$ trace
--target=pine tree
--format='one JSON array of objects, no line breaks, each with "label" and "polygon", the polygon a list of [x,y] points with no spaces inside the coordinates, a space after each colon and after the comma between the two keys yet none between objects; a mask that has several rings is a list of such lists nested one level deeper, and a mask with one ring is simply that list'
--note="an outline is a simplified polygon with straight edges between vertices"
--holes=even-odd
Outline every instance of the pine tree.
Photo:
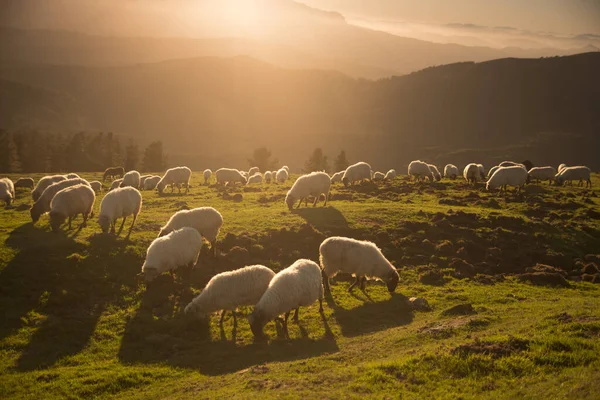
[{"label": "pine tree", "polygon": [[308,173],[315,171],[325,171],[325,172],[329,169],[327,156],[324,155],[321,148],[316,148],[313,152],[310,158],[305,162],[304,171]]},{"label": "pine tree", "polygon": [[148,172],[156,172],[163,171],[166,167],[167,162],[166,157],[163,152],[163,145],[161,141],[157,141],[151,143],[145,150],[142,165],[142,170]]},{"label": "pine tree", "polygon": [[138,146],[134,143],[132,139],[130,139],[125,149],[125,160],[124,167],[126,171],[136,170],[139,160],[139,151]]},{"label": "pine tree", "polygon": [[265,147],[261,147],[254,150],[252,159],[248,159],[249,167],[257,167],[263,172],[270,170],[276,169],[278,163],[278,159],[271,159],[272,154],[270,150]]},{"label": "pine tree", "polygon": [[12,134],[4,130],[0,130],[0,154],[4,155],[0,159],[0,172],[6,173],[11,172],[20,172],[20,164],[18,156],[17,147]]},{"label": "pine tree", "polygon": [[346,157],[346,153],[343,149],[338,155],[335,160],[334,163],[334,172],[337,172],[346,170],[349,165],[349,163]]},{"label": "pine tree", "polygon": [[71,137],[69,136],[65,138],[61,134],[49,136],[47,140],[49,144],[49,171],[58,173],[59,172],[64,172],[67,170],[66,153],[66,143],[70,141]]}]

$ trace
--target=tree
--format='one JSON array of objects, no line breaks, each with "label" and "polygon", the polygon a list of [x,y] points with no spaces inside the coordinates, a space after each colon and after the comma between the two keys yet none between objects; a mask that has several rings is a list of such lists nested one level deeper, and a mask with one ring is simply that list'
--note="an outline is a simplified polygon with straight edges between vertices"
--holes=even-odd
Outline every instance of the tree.
[{"label": "tree", "polygon": [[326,171],[329,169],[327,156],[324,155],[321,148],[316,148],[313,152],[310,158],[305,162],[304,171],[308,173],[315,171]]},{"label": "tree", "polygon": [[167,162],[166,157],[163,153],[163,145],[161,141],[152,142],[146,149],[145,148],[142,166],[143,171],[150,171],[154,172],[163,171],[166,167]]},{"label": "tree", "polygon": [[257,167],[263,172],[276,169],[278,163],[278,159],[271,159],[272,154],[270,150],[265,147],[261,147],[254,150],[253,154],[253,158],[247,160],[251,168],[252,167]]},{"label": "tree", "polygon": [[[125,158],[124,167],[126,171],[136,170],[139,160],[139,151],[138,146],[134,143],[132,139],[130,139],[125,149]],[[161,152],[162,155],[162,149]]]},{"label": "tree", "polygon": [[0,130],[0,152],[3,156],[0,159],[0,172],[16,172],[20,171],[20,164],[18,156],[17,147],[12,134],[3,130]]},{"label": "tree", "polygon": [[346,157],[346,153],[343,149],[338,155],[335,160],[334,163],[334,172],[337,172],[346,170],[349,165],[349,163]]}]

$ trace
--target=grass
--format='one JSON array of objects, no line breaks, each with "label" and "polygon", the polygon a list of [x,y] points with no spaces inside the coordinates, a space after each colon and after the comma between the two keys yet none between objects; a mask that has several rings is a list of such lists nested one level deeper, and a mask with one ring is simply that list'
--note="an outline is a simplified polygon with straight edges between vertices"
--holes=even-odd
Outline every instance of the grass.
[{"label": "grass", "polygon": [[[414,186],[400,177],[390,184],[365,185],[347,189],[335,185],[329,206],[287,211],[282,200],[290,185],[261,185],[254,189],[226,189],[243,194],[243,201],[224,200],[223,189],[201,185],[196,172],[190,195],[159,195],[155,192],[143,192],[144,206],[129,240],[101,235],[95,219],[83,230],[52,234],[46,216],[32,226],[27,207],[31,202],[30,192],[19,189],[14,207],[0,211],[0,398],[307,398],[597,398],[600,374],[600,288],[594,283],[570,281],[567,287],[536,286],[519,280],[519,274],[538,263],[553,265],[568,275],[580,275],[581,257],[600,252],[600,201],[595,188],[600,187],[600,176],[594,175],[594,189],[529,185],[523,195],[495,196],[457,181]],[[391,297],[381,283],[369,282],[366,292],[347,293],[350,277],[336,277],[322,318],[316,305],[301,309],[299,324],[290,324],[290,339],[283,338],[273,322],[267,325],[268,342],[254,342],[246,318],[251,308],[241,308],[237,326],[229,314],[221,327],[217,315],[206,321],[186,318],[181,311],[215,273],[259,262],[279,271],[301,256],[317,260],[320,241],[334,234],[374,240],[399,270],[401,278],[397,293]],[[191,275],[162,276],[150,287],[137,279],[146,249],[171,214],[184,207],[213,206],[222,213],[225,222],[218,241],[220,256],[213,261],[206,248]],[[404,297],[424,297],[432,307],[432,312],[411,311]],[[472,303],[475,314],[446,316],[442,311],[461,303]],[[472,266],[479,275],[462,280],[453,259],[459,259]],[[442,278],[434,284],[426,284],[423,275],[434,273]],[[80,174],[91,181],[100,174]]]}]

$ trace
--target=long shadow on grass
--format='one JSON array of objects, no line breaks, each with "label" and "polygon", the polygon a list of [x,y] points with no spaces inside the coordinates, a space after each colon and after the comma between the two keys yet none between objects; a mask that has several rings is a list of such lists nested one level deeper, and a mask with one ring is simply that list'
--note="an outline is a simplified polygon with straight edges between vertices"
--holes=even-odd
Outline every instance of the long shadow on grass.
[{"label": "long shadow on grass", "polygon": [[108,303],[119,302],[124,294],[135,286],[135,275],[139,270],[139,260],[135,257],[124,253],[124,243],[111,237],[97,236],[89,240],[93,243],[88,247],[69,238],[70,232],[52,234],[46,227],[35,227],[30,222],[12,231],[5,243],[19,252],[0,273],[0,337],[7,337],[23,327],[36,328],[28,343],[22,351],[16,365],[17,370],[31,370],[50,366],[62,357],[75,354],[85,348],[100,316]]},{"label": "long shadow on grass", "polygon": [[318,230],[321,231],[330,230],[328,231],[344,230],[348,230],[348,223],[343,214],[338,210],[332,206],[322,207],[314,207],[310,206],[309,208],[304,208],[296,209],[293,211],[303,218],[311,225]]}]

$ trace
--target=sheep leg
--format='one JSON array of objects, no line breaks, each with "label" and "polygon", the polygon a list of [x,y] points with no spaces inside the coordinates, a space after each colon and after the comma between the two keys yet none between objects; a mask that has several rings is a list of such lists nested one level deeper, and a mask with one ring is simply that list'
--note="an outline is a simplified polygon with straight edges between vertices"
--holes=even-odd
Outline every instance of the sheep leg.
[{"label": "sheep leg", "polygon": [[325,201],[323,205],[325,207],[327,204],[328,199],[329,195],[329,192],[325,194]]},{"label": "sheep leg", "polygon": [[289,311],[285,313],[285,317],[283,323],[283,329],[286,336],[287,337],[289,338],[288,325],[288,318],[289,320],[290,311]]},{"label": "sheep leg", "polygon": [[329,279],[324,270],[322,270],[322,277],[324,288],[326,293],[331,294],[329,282]]},{"label": "sheep leg", "polygon": [[360,288],[363,292],[365,291],[365,287],[367,279],[364,275],[361,280],[360,287]]},{"label": "sheep leg", "polygon": [[220,321],[220,325],[222,325],[225,317],[226,311],[227,310],[223,309],[221,314]]},{"label": "sheep leg", "polygon": [[299,201],[298,206],[297,205],[296,209],[299,209],[301,205],[303,199],[302,197]]},{"label": "sheep leg", "polygon": [[68,229],[71,230],[72,228],[72,223],[73,217],[71,216],[69,216],[68,221]]},{"label": "sheep leg", "polygon": [[210,249],[212,253],[214,258],[216,258],[217,254],[216,243],[216,239],[211,242],[211,249]]},{"label": "sheep leg", "polygon": [[189,192],[189,181],[186,185],[186,189],[185,194],[188,194]]},{"label": "sheep leg", "polygon": [[127,236],[127,238],[129,237],[134,226],[137,218],[137,214],[134,214],[132,223],[129,229]]},{"label": "sheep leg", "polygon": [[295,315],[294,313],[293,320],[294,322],[298,322],[299,318],[298,316],[299,312],[299,308],[298,306],[295,310]]},{"label": "sheep leg", "polygon": [[359,283],[360,277],[358,276],[357,275],[355,281],[348,289],[348,291],[351,292],[355,286]]},{"label": "sheep leg", "polygon": [[320,194],[319,196],[318,194],[315,198],[314,202],[313,203],[313,207],[316,207],[317,203],[319,199]]},{"label": "sheep leg", "polygon": [[122,223],[118,232],[117,235],[120,235],[122,231],[127,217],[125,217],[127,216],[123,217]]},{"label": "sheep leg", "polygon": [[83,216],[83,222],[81,226],[82,227],[87,227],[87,223],[88,215],[90,214],[85,213],[81,215]]},{"label": "sheep leg", "polygon": [[115,228],[116,226],[115,221],[112,221],[111,224],[111,229],[110,233],[113,234],[115,234],[116,233]]},{"label": "sheep leg", "polygon": [[320,303],[319,312],[322,313],[324,311],[322,301],[323,303],[323,299],[321,298],[319,298],[319,305]]},{"label": "sheep leg", "polygon": [[234,326],[237,326],[237,322],[236,311],[234,310],[233,309],[232,314],[233,318]]}]

